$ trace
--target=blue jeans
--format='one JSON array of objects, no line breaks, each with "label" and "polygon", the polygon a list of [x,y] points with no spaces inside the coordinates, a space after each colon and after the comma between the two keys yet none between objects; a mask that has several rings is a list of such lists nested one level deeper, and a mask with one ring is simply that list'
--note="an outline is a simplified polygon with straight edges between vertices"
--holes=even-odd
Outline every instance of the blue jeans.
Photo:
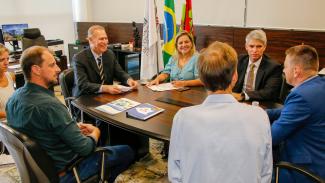
[{"label": "blue jeans", "polygon": [[[115,146],[107,146],[102,148],[108,149],[113,153],[111,154],[106,156],[107,158],[105,161],[105,177],[108,178],[108,182],[114,182],[115,178],[122,172],[127,169],[130,164],[134,161],[134,153],[132,149],[128,146],[126,145],[119,145]],[[96,153],[81,162],[77,169],[81,180],[85,180],[91,177],[96,174],[99,174],[101,165],[101,153]],[[60,177],[60,183],[65,183],[76,182],[73,172],[67,172],[64,176]]]}]

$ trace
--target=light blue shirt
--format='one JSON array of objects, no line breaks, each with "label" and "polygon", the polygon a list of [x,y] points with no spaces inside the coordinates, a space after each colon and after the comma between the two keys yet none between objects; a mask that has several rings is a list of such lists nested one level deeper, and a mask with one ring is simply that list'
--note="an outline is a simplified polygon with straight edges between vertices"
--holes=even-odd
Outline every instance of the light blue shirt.
[{"label": "light blue shirt", "polygon": [[235,98],[229,94],[214,94],[208,96],[204,102],[200,105],[184,108],[178,111],[174,118],[171,135],[168,163],[168,174],[169,180],[173,183],[180,182],[191,183],[213,183],[217,182],[228,183],[242,182],[243,183],[270,183],[272,174],[272,145],[269,118],[266,113],[262,108],[237,102]]},{"label": "light blue shirt", "polygon": [[198,78],[198,72],[197,68],[198,54],[193,54],[193,55],[190,59],[182,69],[178,67],[178,60],[176,60],[172,57],[170,58],[163,71],[162,72],[170,75],[170,79],[171,81],[176,80],[193,80]]}]

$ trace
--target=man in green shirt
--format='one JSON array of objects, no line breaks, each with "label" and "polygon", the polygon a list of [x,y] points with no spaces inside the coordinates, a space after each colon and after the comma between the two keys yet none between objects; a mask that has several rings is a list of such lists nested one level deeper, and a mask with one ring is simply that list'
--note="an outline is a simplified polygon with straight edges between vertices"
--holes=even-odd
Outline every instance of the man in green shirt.
[{"label": "man in green shirt", "polygon": [[[60,71],[53,56],[47,48],[38,46],[34,46],[24,51],[21,57],[21,66],[25,77],[27,81],[25,85],[14,93],[7,103],[6,109],[8,124],[12,127],[26,134],[38,142],[40,146],[44,149],[53,160],[57,171],[60,172],[71,160],[77,156],[89,156],[94,150],[100,134],[100,130],[96,127],[90,124],[77,124],[71,117],[68,112],[66,107],[55,97],[53,92],[48,88],[58,83],[58,75]],[[110,173],[109,182],[113,182],[116,176],[121,172],[127,168],[134,158],[134,154],[130,147],[122,145],[118,146],[104,147],[113,151],[113,155],[110,155],[106,162]],[[99,155],[94,154],[82,162],[78,169],[82,180],[86,179],[99,172]],[[60,177],[62,182],[71,182],[73,178],[72,172],[66,172],[66,175]]]}]

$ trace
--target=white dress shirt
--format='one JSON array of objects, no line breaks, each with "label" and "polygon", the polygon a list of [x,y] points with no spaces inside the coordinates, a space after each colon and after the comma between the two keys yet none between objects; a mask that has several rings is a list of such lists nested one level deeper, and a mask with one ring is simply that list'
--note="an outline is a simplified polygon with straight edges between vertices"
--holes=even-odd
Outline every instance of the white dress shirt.
[{"label": "white dress shirt", "polygon": [[259,107],[249,105],[237,102],[235,98],[229,94],[214,94],[208,96],[204,102],[200,105],[184,108],[178,111],[174,118],[171,136],[168,163],[168,172],[169,180],[173,183],[177,182],[196,183],[270,183],[272,174],[272,145],[269,120],[265,111]]}]

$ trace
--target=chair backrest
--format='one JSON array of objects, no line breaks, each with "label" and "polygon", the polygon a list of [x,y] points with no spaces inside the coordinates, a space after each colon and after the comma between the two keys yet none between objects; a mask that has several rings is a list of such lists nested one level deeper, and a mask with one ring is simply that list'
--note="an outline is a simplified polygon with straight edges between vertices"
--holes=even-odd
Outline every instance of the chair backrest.
[{"label": "chair backrest", "polygon": [[[69,97],[72,97],[72,91],[74,84],[74,72],[72,68],[70,68],[61,72],[59,76],[59,80],[62,92],[63,95],[65,99]],[[67,100],[66,103],[68,106]]]},{"label": "chair backrest", "polygon": [[41,35],[41,33],[39,29],[37,28],[30,28],[28,29],[24,29],[22,41],[22,45],[23,49],[24,50],[32,46],[36,46],[35,45],[39,46],[43,46],[47,47],[48,46],[46,41],[43,35]]},{"label": "chair backrest", "polygon": [[286,83],[286,79],[284,74],[282,74],[282,83],[279,97],[279,101],[280,103],[284,103],[285,100],[290,91],[293,87],[290,85]]},{"label": "chair backrest", "polygon": [[12,128],[4,123],[0,123],[0,140],[4,143],[10,154],[13,158],[16,164],[22,182],[27,183],[32,183],[55,182],[59,182],[59,178],[55,169],[54,164],[52,160],[42,148],[33,140],[26,135]]}]

